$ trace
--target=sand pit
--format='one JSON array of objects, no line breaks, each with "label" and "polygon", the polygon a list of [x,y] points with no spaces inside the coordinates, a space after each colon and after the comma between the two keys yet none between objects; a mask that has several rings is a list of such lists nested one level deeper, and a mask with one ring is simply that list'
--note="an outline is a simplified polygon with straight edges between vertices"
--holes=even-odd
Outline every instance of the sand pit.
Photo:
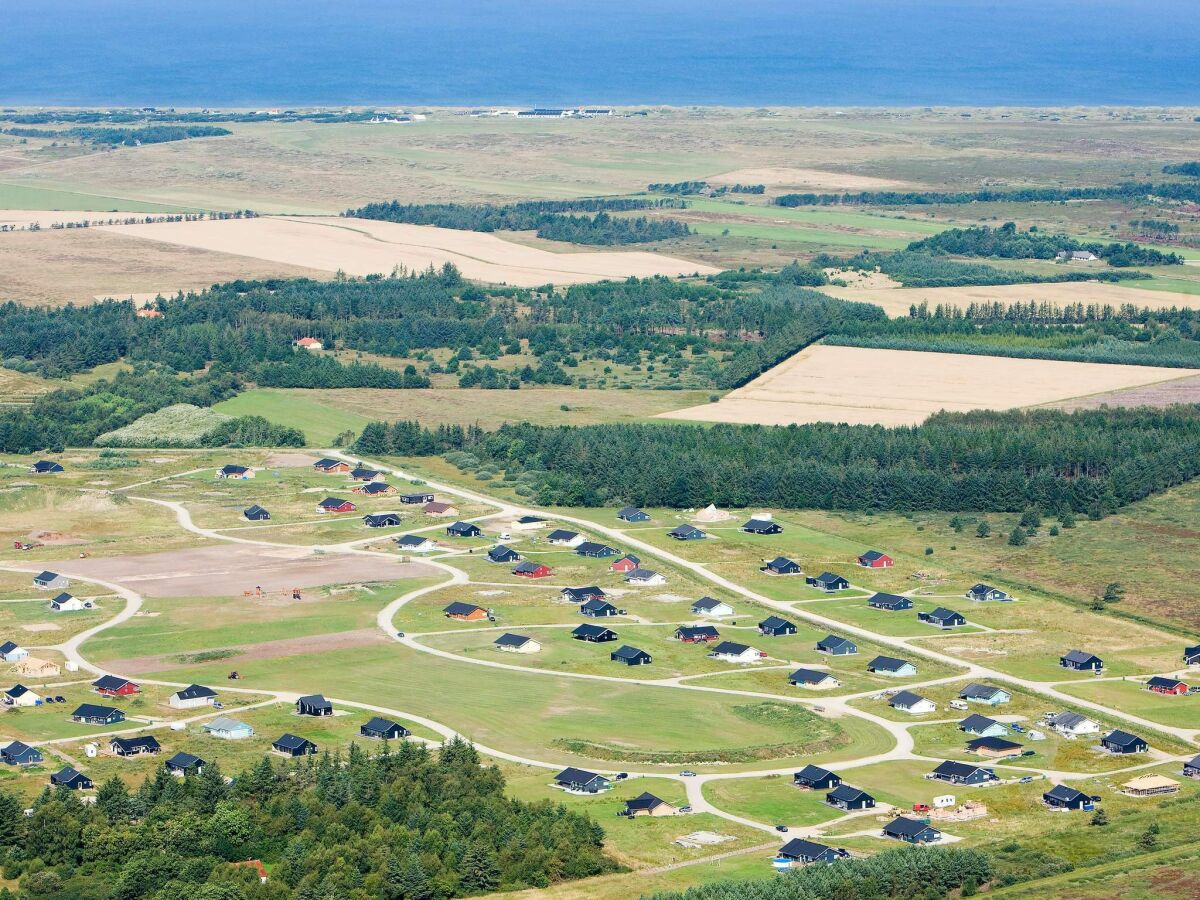
[{"label": "sand pit", "polygon": [[291,452],[277,452],[267,456],[263,463],[264,467],[273,468],[310,468],[318,461],[317,457],[307,453]]},{"label": "sand pit", "polygon": [[716,184],[762,184],[769,188],[795,188],[809,190],[852,191],[885,190],[900,187],[912,187],[914,183],[889,179],[809,168],[787,167],[754,167],[739,169],[713,176],[706,180]]},{"label": "sand pit", "polygon": [[[1075,303],[1109,305],[1115,307],[1125,304],[1154,309],[1183,308],[1200,308],[1200,295],[1144,289],[1117,284],[1093,282],[929,288],[869,287],[823,287],[820,291],[843,299],[870,303],[882,307],[891,317],[907,316],[911,305],[927,302],[931,308],[941,304],[965,308],[972,303],[1001,303],[1007,306],[1015,302],[1046,301],[1059,305]],[[833,277],[846,279],[848,273],[835,273]]]},{"label": "sand pit", "polygon": [[308,267],[357,275],[391,272],[398,265],[415,271],[452,262],[467,278],[525,286],[575,283],[639,276],[716,273],[715,268],[646,251],[557,253],[508,241],[493,234],[350,218],[280,216],[249,219],[105,227],[104,231],[142,239]]},{"label": "sand pit", "polygon": [[1010,409],[1188,377],[1190,370],[1153,367],[1114,365],[816,345],[805,350],[715,403],[661,414],[664,418],[749,424],[797,424],[824,422],[897,426],[918,424],[938,410]]},{"label": "sand pit", "polygon": [[82,579],[95,577],[119,583],[149,597],[193,597],[240,596],[260,585],[265,592],[289,591],[293,587],[305,588],[333,584],[402,579],[438,574],[439,570],[417,563],[403,563],[384,558],[332,553],[316,555],[304,548],[288,549],[263,548],[246,545],[226,545],[122,557],[77,559],[47,562],[55,571]]}]

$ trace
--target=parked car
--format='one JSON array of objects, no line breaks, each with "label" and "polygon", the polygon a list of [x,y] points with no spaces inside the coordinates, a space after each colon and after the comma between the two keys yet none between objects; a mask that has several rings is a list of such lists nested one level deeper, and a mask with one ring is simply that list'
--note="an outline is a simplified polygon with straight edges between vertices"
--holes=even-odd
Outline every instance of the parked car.
[{"label": "parked car", "polygon": [[1025,784],[1030,783],[1034,781],[1034,776],[1025,776],[1020,778],[1018,784]]},{"label": "parked car", "polygon": [[685,805],[679,808],[679,813],[689,813],[693,812],[693,808],[689,805]]},{"label": "parked car", "polygon": [[696,772],[689,770],[683,770],[679,773],[681,777],[696,777]]},{"label": "parked car", "polygon": [[627,772],[621,772],[616,774],[615,779],[619,781],[627,779],[629,776]]},{"label": "parked car", "polygon": [[1022,751],[1021,756],[1026,757],[1036,755],[1036,751],[1029,749]]},{"label": "parked car", "polygon": [[789,831],[788,826],[780,824],[774,825],[776,832],[786,833]]}]

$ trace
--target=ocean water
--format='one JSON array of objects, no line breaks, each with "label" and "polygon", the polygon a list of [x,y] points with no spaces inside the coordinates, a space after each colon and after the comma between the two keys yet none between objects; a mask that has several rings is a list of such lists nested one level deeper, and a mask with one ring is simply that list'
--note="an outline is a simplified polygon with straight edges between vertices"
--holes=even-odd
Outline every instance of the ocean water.
[{"label": "ocean water", "polygon": [[1200,0],[827,0],[606,0],[421,0],[0,0],[0,104],[247,106],[318,104],[439,105],[710,104],[735,105],[1200,105]]}]

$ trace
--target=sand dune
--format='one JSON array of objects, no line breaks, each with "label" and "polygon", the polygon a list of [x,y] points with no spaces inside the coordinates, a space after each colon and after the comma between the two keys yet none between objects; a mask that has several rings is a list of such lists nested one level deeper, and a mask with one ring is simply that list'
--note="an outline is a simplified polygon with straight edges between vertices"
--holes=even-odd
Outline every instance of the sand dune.
[{"label": "sand dune", "polygon": [[452,262],[467,278],[523,286],[576,283],[618,278],[717,272],[712,267],[647,251],[557,253],[508,241],[493,234],[349,218],[280,216],[240,220],[187,222],[104,227],[125,236],[247,256],[260,259],[358,275],[390,272],[397,264],[415,271]]},{"label": "sand dune", "polygon": [[1152,367],[1056,361],[817,345],[805,350],[715,403],[663,413],[659,417],[700,421],[782,425],[823,422],[912,426],[939,410],[1007,409],[1040,404],[1193,376],[1192,370]]}]

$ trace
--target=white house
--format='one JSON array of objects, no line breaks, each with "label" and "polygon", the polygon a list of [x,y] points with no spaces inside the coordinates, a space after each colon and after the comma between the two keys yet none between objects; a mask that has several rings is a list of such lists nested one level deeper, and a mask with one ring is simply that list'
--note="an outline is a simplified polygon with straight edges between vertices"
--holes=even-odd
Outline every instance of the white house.
[{"label": "white house", "polygon": [[11,688],[4,691],[4,695],[3,702],[7,705],[19,707],[32,707],[41,702],[41,697],[31,690],[20,684],[16,684]]},{"label": "white house", "polygon": [[214,703],[217,696],[216,692],[210,688],[195,684],[177,691],[170,695],[168,702],[171,707],[177,709],[189,709],[210,706]]},{"label": "white house", "polygon": [[0,658],[4,661],[13,663],[21,661],[29,655],[29,651],[21,647],[14,642],[10,640],[0,644]]},{"label": "white house", "polygon": [[248,738],[254,735],[254,731],[250,725],[227,716],[220,716],[201,726],[203,730],[217,738],[232,740]]},{"label": "white house", "polygon": [[511,633],[504,633],[493,642],[495,647],[501,651],[527,654],[539,652],[542,648],[540,643],[530,637]]},{"label": "white house", "polygon": [[900,691],[889,700],[889,706],[899,711],[914,715],[926,714],[937,710],[936,703],[911,691]]},{"label": "white house", "polygon": [[717,618],[729,616],[733,615],[734,611],[730,605],[724,602],[711,597],[703,597],[692,605],[691,610],[693,614]]},{"label": "white house", "polygon": [[52,598],[48,606],[51,611],[65,612],[66,611],[79,611],[87,608],[91,608],[91,603],[74,596],[66,592],[63,592]]},{"label": "white house", "polygon": [[396,543],[401,550],[408,552],[420,553],[431,552],[438,549],[438,545],[433,541],[425,537],[417,535],[406,535],[395,538]]},{"label": "white house", "polygon": [[34,577],[33,582],[35,586],[41,589],[46,589],[63,590],[69,586],[69,579],[65,576],[49,571],[44,571]]},{"label": "white house", "polygon": [[292,342],[294,347],[301,349],[312,351],[320,351],[324,349],[323,341],[310,337],[302,337]]},{"label": "white house", "polygon": [[1050,718],[1050,722],[1055,731],[1067,737],[1075,737],[1083,735],[1099,733],[1100,729],[1099,723],[1080,714],[1071,712],[1064,712]]},{"label": "white house", "polygon": [[585,541],[584,535],[572,531],[561,529],[556,529],[548,534],[546,539],[548,543],[558,546],[562,546],[574,548]]},{"label": "white house", "polygon": [[722,661],[742,664],[757,662],[765,658],[766,654],[750,646],[730,641],[724,641],[719,644],[709,653],[710,657]]},{"label": "white house", "polygon": [[666,584],[667,580],[664,576],[651,570],[638,568],[628,573],[625,577],[626,582],[632,585],[649,586],[657,586]]}]

